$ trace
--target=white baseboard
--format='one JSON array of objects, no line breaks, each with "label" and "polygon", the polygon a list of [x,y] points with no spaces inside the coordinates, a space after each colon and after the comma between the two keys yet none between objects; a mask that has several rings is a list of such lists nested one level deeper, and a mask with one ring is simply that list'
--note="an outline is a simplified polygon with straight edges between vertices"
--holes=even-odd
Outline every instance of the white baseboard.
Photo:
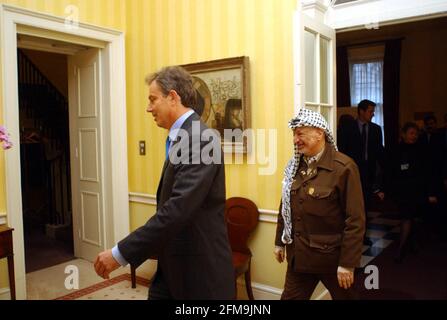
[{"label": "white baseboard", "polygon": [[8,288],[0,288],[0,300],[9,300],[11,299],[10,294],[10,289]]},{"label": "white baseboard", "polygon": [[[138,193],[130,192],[129,195],[129,201],[131,202],[149,205],[156,206],[156,196],[154,195],[142,193]],[[278,218],[278,214],[279,214],[278,210],[274,210],[259,208],[258,210],[260,215],[259,216],[259,221],[265,222],[272,223],[276,224]]]},{"label": "white baseboard", "polygon": [[[252,282],[252,287],[253,293],[255,300],[280,300],[281,295],[283,290],[281,289],[262,284],[254,282]],[[238,294],[238,298],[246,299],[247,295],[244,281],[242,276],[242,278],[238,280],[237,286]]]},{"label": "white baseboard", "polygon": [[0,225],[2,225],[6,224],[7,220],[6,222],[6,213],[2,212],[0,212]]},{"label": "white baseboard", "polygon": [[[281,289],[262,284],[254,282],[252,282],[252,286],[253,294],[255,300],[280,300],[283,290]],[[247,298],[245,283],[243,279],[239,279],[237,285],[238,283],[238,298]],[[320,294],[312,300],[331,300],[330,294],[326,288]]]}]

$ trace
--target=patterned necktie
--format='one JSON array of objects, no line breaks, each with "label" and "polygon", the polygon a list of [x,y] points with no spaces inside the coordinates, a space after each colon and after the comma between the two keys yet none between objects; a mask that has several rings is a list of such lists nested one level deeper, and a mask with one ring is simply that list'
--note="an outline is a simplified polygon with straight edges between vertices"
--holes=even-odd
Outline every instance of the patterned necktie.
[{"label": "patterned necktie", "polygon": [[166,140],[166,158],[167,160],[169,156],[169,152],[171,141],[169,135]]},{"label": "patterned necktie", "polygon": [[362,138],[362,156],[365,161],[367,158],[367,131],[366,133],[367,128],[367,124],[365,123],[364,122],[362,129],[361,140]]}]

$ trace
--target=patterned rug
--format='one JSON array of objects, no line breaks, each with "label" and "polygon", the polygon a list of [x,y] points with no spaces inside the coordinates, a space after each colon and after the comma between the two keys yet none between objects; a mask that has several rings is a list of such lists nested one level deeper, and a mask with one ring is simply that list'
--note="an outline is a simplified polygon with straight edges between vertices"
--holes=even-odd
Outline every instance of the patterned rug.
[{"label": "patterned rug", "polygon": [[131,279],[130,274],[124,274],[108,280],[107,280],[83,289],[78,290],[74,292],[56,299],[54,300],[147,300],[148,294],[148,289],[150,281],[137,276],[136,279],[137,285],[134,290],[131,286]]}]

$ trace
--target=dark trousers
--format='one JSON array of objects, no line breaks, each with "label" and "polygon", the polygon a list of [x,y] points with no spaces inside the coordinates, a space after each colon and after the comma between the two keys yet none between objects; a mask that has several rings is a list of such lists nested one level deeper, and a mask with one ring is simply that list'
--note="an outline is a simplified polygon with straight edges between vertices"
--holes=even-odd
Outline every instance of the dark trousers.
[{"label": "dark trousers", "polygon": [[162,271],[159,267],[154,277],[154,279],[150,285],[148,299],[151,300],[172,300],[173,298],[170,293],[169,289],[163,277]]},{"label": "dark trousers", "polygon": [[371,175],[369,171],[368,164],[367,162],[363,162],[365,163],[358,164],[361,181],[362,190],[364,202],[365,214],[367,213],[370,208],[371,202],[371,196],[373,191],[372,182],[370,176]]},{"label": "dark trousers", "polygon": [[348,289],[345,289],[339,286],[336,273],[326,274],[306,273],[296,272],[288,268],[286,276],[285,287],[280,300],[309,300],[319,281],[321,281],[328,290],[333,300],[355,300],[358,298],[356,293],[352,286]]}]

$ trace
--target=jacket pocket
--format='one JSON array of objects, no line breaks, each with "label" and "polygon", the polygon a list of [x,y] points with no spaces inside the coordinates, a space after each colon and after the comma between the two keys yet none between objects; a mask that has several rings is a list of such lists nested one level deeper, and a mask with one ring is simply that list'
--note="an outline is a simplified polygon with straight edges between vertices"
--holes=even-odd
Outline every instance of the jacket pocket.
[{"label": "jacket pocket", "polygon": [[304,208],[305,212],[311,215],[320,216],[333,216],[337,214],[339,210],[338,195],[336,189],[330,187],[322,186],[314,186],[310,185],[305,189],[306,197],[304,203]]},{"label": "jacket pocket", "polygon": [[322,187],[318,186],[314,187],[310,186],[306,191],[307,194],[312,198],[316,200],[321,199],[329,199],[334,197],[332,195],[334,190],[332,188],[328,187]]},{"label": "jacket pocket", "polygon": [[341,246],[342,235],[340,234],[310,234],[309,237],[309,246],[312,248],[317,249],[323,252],[330,252],[334,250],[336,248]]}]

